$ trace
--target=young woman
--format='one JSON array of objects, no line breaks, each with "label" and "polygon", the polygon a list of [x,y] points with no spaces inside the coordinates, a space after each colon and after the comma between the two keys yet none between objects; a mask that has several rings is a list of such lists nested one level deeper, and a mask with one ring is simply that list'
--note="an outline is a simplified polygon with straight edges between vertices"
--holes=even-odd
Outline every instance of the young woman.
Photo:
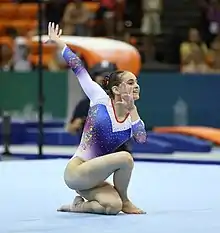
[{"label": "young woman", "polygon": [[[146,133],[144,124],[138,114],[134,101],[139,99],[139,88],[136,77],[132,73],[125,71],[117,71],[110,74],[106,79],[106,87],[107,93],[96,83],[92,80],[88,73],[82,65],[80,60],[60,38],[62,31],[59,26],[49,22],[48,29],[49,39],[57,43],[63,49],[62,52],[64,58],[77,77],[85,93],[90,100],[90,108],[80,144],[74,156],[67,164],[64,174],[64,179],[67,186],[71,189],[76,191],[80,196],[76,196],[72,204],[62,206],[58,211],[91,213],[115,215],[121,211],[130,214],[142,214],[144,212],[131,203],[128,197],[127,192],[134,164],[131,154],[124,151],[113,153],[117,148],[130,138],[132,137],[138,142],[143,144],[146,140]],[[112,173],[114,185],[107,183],[106,180]]]}]

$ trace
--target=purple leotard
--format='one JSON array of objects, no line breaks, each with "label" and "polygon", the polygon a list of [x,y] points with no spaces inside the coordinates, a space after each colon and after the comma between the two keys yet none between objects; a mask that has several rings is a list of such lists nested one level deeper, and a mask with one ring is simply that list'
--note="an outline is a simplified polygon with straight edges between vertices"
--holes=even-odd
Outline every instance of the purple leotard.
[{"label": "purple leotard", "polygon": [[65,60],[72,69],[78,79],[81,86],[87,96],[90,100],[90,107],[79,147],[78,147],[74,156],[77,156],[85,160],[93,159],[93,158],[111,153],[113,153],[117,148],[128,140],[132,137],[139,143],[144,143],[146,140],[146,135],[145,126],[142,120],[140,119],[134,122],[132,122],[130,115],[122,122],[118,122],[115,116],[114,111],[111,100],[105,91],[95,82],[91,78],[86,70],[83,66],[81,61],[71,50],[67,45],[62,52],[62,54]]}]

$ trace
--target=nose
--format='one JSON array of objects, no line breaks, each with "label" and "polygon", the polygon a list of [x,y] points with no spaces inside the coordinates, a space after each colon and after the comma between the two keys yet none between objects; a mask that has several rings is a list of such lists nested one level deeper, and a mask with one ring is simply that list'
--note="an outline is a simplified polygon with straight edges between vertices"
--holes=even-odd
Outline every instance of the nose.
[{"label": "nose", "polygon": [[134,89],[139,89],[139,85],[136,83],[135,82]]}]

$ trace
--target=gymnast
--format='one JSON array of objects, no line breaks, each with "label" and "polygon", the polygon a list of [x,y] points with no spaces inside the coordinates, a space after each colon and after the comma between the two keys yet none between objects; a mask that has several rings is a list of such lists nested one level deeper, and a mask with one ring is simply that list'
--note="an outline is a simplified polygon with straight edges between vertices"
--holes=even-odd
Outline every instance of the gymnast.
[{"label": "gymnast", "polygon": [[[131,154],[125,151],[114,152],[117,148],[132,137],[139,143],[145,143],[147,137],[144,123],[140,118],[136,107],[134,103],[139,97],[140,90],[135,75],[127,71],[117,71],[113,72],[106,78],[105,85],[107,92],[102,89],[102,87],[93,81],[79,59],[60,38],[62,31],[59,26],[49,22],[48,27],[48,32],[49,40],[55,42],[62,50],[62,55],[77,77],[83,90],[90,100],[90,107],[79,147],[77,149],[74,156],[70,160],[67,165],[64,172],[64,179],[67,186],[78,193],[72,204],[61,206],[58,211],[66,212],[89,213],[112,215],[116,215],[121,211],[128,214],[144,214],[145,212],[134,205],[129,198],[127,192],[134,164]],[[113,174],[113,186],[105,180]]]}]

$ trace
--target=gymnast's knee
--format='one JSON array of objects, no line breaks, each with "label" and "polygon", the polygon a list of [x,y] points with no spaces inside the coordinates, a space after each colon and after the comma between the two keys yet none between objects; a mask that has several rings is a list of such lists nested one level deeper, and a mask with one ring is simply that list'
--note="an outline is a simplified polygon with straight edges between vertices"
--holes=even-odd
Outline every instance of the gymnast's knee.
[{"label": "gymnast's knee", "polygon": [[113,201],[115,202],[109,203],[104,205],[105,211],[106,214],[109,215],[117,215],[122,209],[122,201],[120,200],[116,201]]},{"label": "gymnast's knee", "polygon": [[134,166],[134,161],[132,156],[129,152],[123,151],[119,152],[118,151],[118,155],[123,164],[131,168],[135,167]]},{"label": "gymnast's knee", "polygon": [[78,190],[79,188],[79,180],[80,180],[78,176],[76,175],[78,174],[72,174],[71,172],[65,171],[64,176],[64,181],[67,186],[68,187],[73,190]]}]

